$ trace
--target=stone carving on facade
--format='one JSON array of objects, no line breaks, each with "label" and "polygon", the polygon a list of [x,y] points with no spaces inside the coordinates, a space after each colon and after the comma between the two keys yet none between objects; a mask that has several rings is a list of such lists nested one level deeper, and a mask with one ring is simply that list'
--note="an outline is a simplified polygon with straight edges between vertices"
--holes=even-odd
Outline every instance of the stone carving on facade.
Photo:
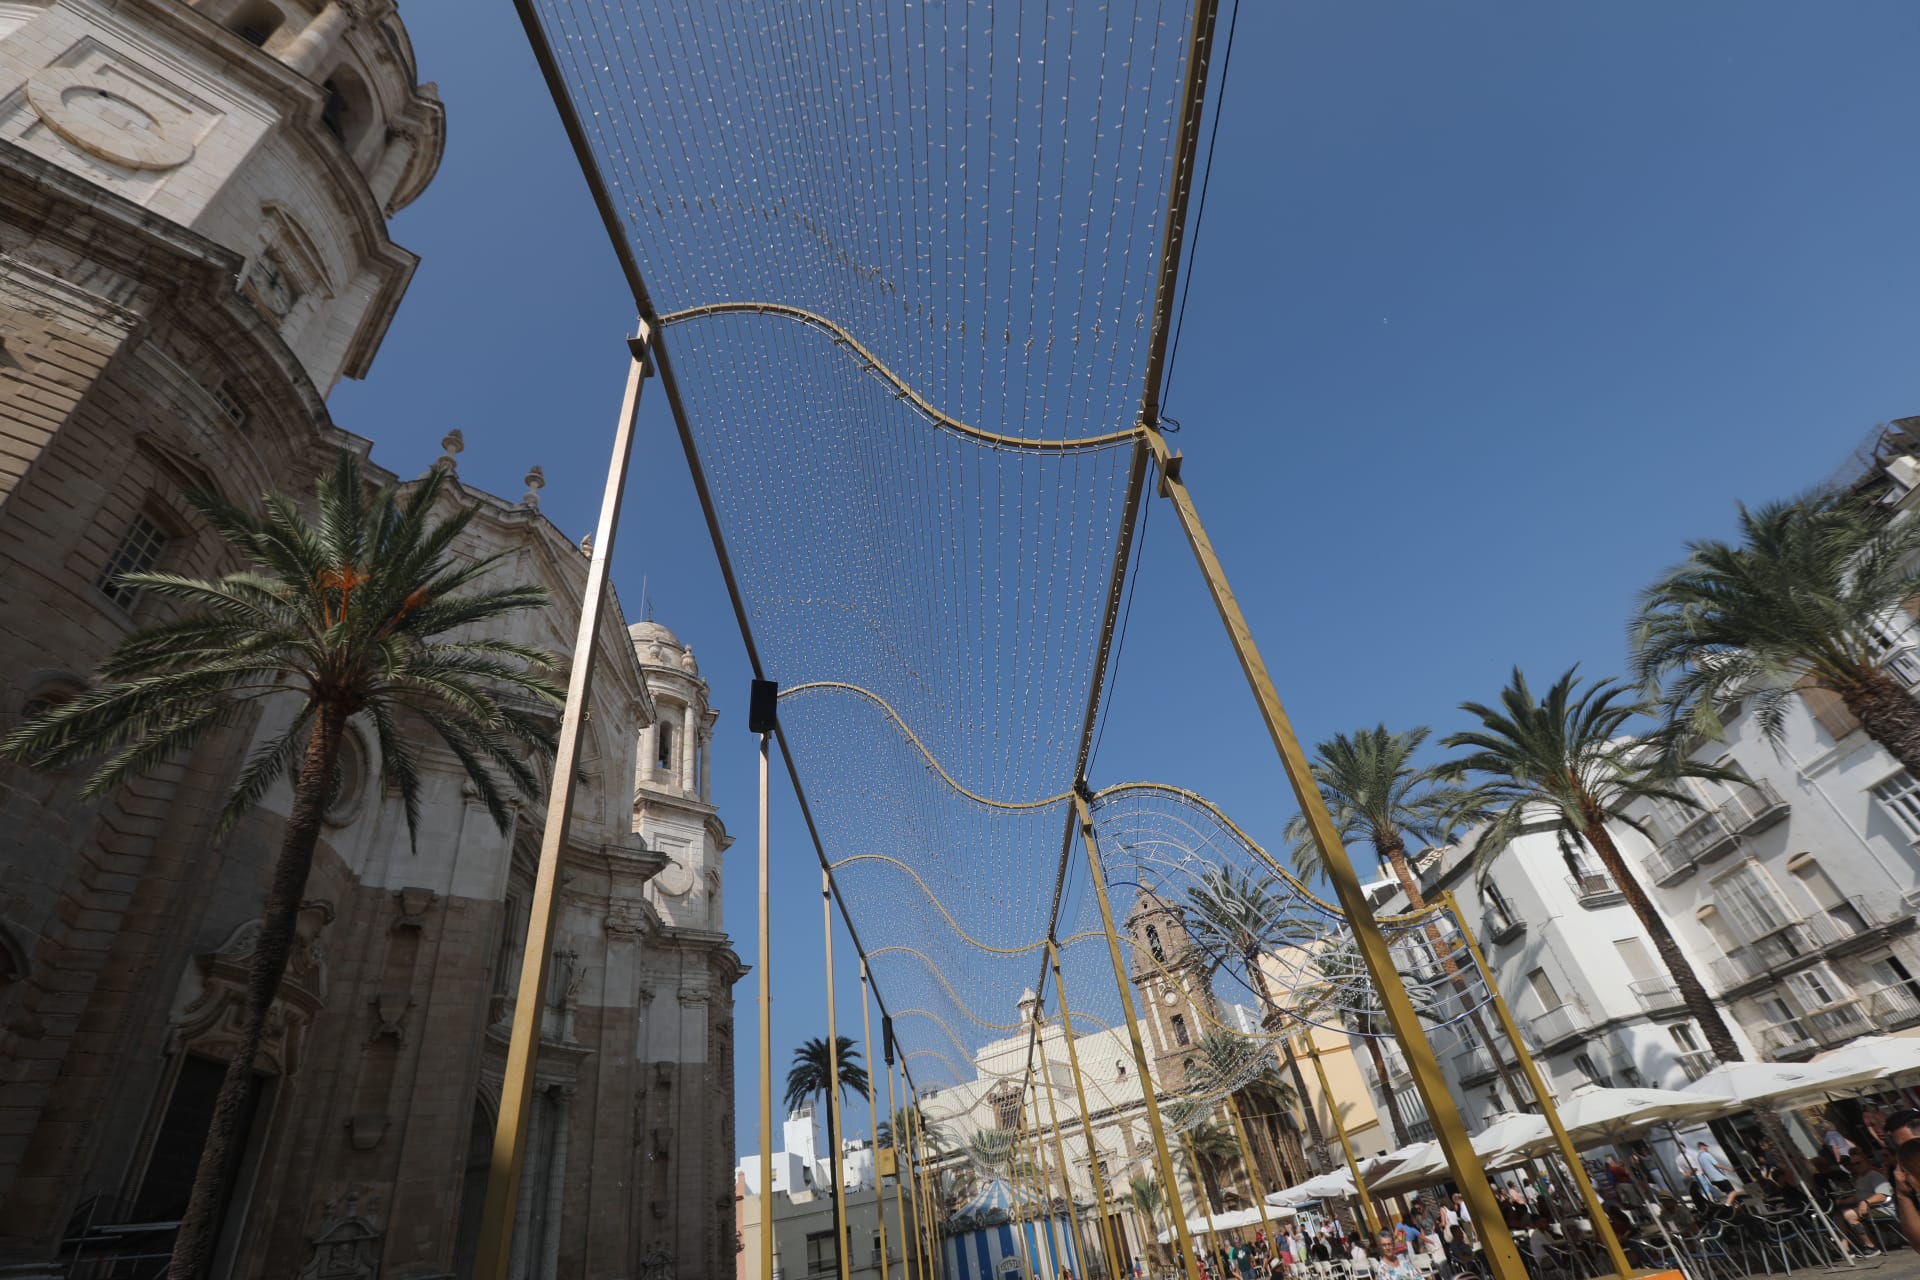
[{"label": "stone carving on facade", "polygon": [[321,1225],[311,1237],[311,1255],[299,1274],[301,1280],[373,1280],[379,1273],[379,1244],[383,1236],[369,1216],[379,1204],[377,1198],[369,1198],[363,1214],[359,1204],[359,1191],[348,1193],[343,1205],[330,1201],[323,1207]]},{"label": "stone carving on facade", "polygon": [[647,917],[644,907],[637,903],[625,902],[611,906],[603,924],[604,931],[612,937],[633,938],[643,935],[647,929]]},{"label": "stone carving on facade", "polygon": [[[642,1256],[640,1261],[639,1280],[674,1280],[675,1275],[671,1255],[665,1247],[657,1245],[648,1249]],[[656,1208],[664,1203],[655,1201]]]},{"label": "stone carving on facade", "polygon": [[522,505],[535,510],[540,506],[539,492],[545,485],[544,470],[536,464],[527,473],[524,478],[526,490],[521,501]]},{"label": "stone carving on facade", "polygon": [[394,930],[419,930],[424,928],[427,913],[437,900],[437,894],[430,889],[419,887],[408,887],[395,891],[393,896],[399,905],[400,913],[392,926]]},{"label": "stone carving on facade", "polygon": [[196,148],[193,138],[205,105],[189,100],[182,90],[119,54],[89,41],[69,52],[61,64],[40,69],[27,83],[26,98],[36,117],[55,135],[84,154],[127,168],[152,171],[175,169],[193,158]]},{"label": "stone carving on facade", "polygon": [[408,1012],[416,1003],[410,992],[378,992],[368,999],[374,1013],[374,1026],[368,1044],[390,1037],[403,1047],[406,1042],[405,1020]]},{"label": "stone carving on facade", "polygon": [[[256,918],[239,926],[219,949],[199,956],[182,983],[182,994],[170,1019],[169,1050],[191,1047],[211,1058],[230,1058],[238,1049],[244,1028],[249,974],[263,922]],[[331,903],[309,899],[300,909],[286,969],[264,1028],[258,1059],[261,1068],[286,1075],[295,1069],[303,1034],[326,999],[328,962],[318,937],[335,915]]]}]

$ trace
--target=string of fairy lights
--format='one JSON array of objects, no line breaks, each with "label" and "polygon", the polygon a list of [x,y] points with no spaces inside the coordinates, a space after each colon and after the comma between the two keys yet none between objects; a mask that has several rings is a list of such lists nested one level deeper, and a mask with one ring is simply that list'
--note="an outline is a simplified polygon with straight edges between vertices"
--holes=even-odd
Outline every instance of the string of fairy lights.
[{"label": "string of fairy lights", "polygon": [[[701,0],[536,0],[539,23],[666,331],[685,418],[764,668],[785,687],[780,718],[828,858],[916,1083],[956,1092],[958,1115],[991,1106],[1007,1087],[1060,1089],[1057,1058],[1022,1005],[1118,1046],[1124,1015],[1084,858],[1061,853],[1107,639],[1114,563],[1130,532],[1127,499],[1171,188],[1174,184],[1192,0],[1020,0],[1005,4],[713,5]],[[1187,1129],[1274,1062],[1279,1041],[1304,1023],[1384,1036],[1339,914],[1200,797],[1163,786],[1104,790],[1092,806],[1118,914],[1161,911],[1191,937],[1181,949],[1131,948],[1135,983],[1202,993],[1194,1059],[1161,1082],[1169,1125]],[[1384,925],[1437,1038],[1455,1036],[1487,996],[1478,981],[1432,981],[1437,952],[1457,950],[1459,930],[1439,909]],[[1223,942],[1227,926],[1202,924],[1222,887],[1253,886],[1264,919],[1260,960]],[[1141,1086],[1110,1054],[1090,1082],[1096,1107],[1118,1107]]]}]

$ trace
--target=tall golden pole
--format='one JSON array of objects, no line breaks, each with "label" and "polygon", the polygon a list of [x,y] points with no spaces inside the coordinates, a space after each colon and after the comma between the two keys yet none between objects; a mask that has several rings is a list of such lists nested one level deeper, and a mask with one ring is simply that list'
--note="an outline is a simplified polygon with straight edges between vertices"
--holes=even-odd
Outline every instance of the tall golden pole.
[{"label": "tall golden pole", "polygon": [[1205,1174],[1189,1131],[1182,1134],[1182,1142],[1187,1154],[1189,1170],[1193,1177],[1203,1210],[1203,1218],[1206,1223],[1210,1251],[1216,1251],[1220,1245],[1211,1207],[1211,1197],[1206,1184]]},{"label": "tall golden pole", "polygon": [[830,1076],[828,1090],[830,1130],[830,1177],[835,1207],[834,1227],[840,1280],[850,1280],[849,1235],[847,1228],[844,1180],[841,1173],[842,1110],[840,1092],[840,1057],[838,1045],[833,947],[832,889],[828,871],[823,865],[821,872],[827,1003]]},{"label": "tall golden pole", "polygon": [[[1155,421],[1143,421],[1143,433],[1160,472],[1160,492],[1171,500],[1290,783],[1300,813],[1312,834],[1324,873],[1330,881],[1430,1119],[1452,1175],[1475,1220],[1501,1221],[1499,1206],[1432,1049],[1425,1035],[1296,735],[1278,697],[1271,678],[1182,478],[1182,459],[1172,454]],[[1510,1233],[1493,1231],[1484,1249],[1494,1280],[1526,1280],[1526,1272]]]},{"label": "tall golden pole", "polygon": [[1313,1063],[1339,1141],[1354,1184],[1365,1224],[1370,1237],[1377,1237],[1381,1229],[1344,1122],[1339,1112],[1339,1104],[1332,1091],[1310,1026],[1306,1034],[1307,1052]]},{"label": "tall golden pole", "polygon": [[[886,1032],[886,1025],[883,1020],[883,1046],[889,1103],[889,1149],[893,1164],[896,1220],[900,1228],[903,1269],[911,1280],[914,1268],[910,1260],[913,1234],[908,1225],[902,1140],[902,1115],[899,1109],[896,1094],[893,1046]],[[884,1218],[884,1195],[881,1195],[881,1213]]]},{"label": "tall golden pole", "polygon": [[760,1175],[759,1210],[761,1226],[761,1275],[764,1280],[773,1280],[774,1231],[772,1070],[770,1040],[770,983],[771,979],[769,849],[770,845],[769,778],[770,733],[758,734],[758,795],[759,813],[758,846],[759,893],[758,914],[758,1021],[760,1088],[759,1113],[760,1135]]},{"label": "tall golden pole", "polygon": [[1259,1212],[1262,1228],[1270,1249],[1274,1247],[1275,1237],[1264,1194],[1260,1187],[1259,1171],[1253,1157],[1241,1119],[1234,1104],[1233,1096],[1229,1095],[1226,1100],[1227,1108],[1247,1175],[1249,1187]]},{"label": "tall golden pole", "polygon": [[[932,1277],[941,1251],[932,1197],[935,1193],[929,1182],[926,1166],[924,1129],[921,1124],[916,1100],[910,1088],[906,1090],[908,1099],[907,1118],[911,1135],[910,1145],[914,1155],[915,1179],[916,1233],[921,1239],[926,1260],[924,1275]],[[902,1079],[911,1084],[902,1061]]]},{"label": "tall golden pole", "polygon": [[1030,1126],[1029,1131],[1029,1147],[1040,1198],[1040,1210],[1044,1226],[1037,1236],[1050,1253],[1052,1271],[1057,1279],[1063,1256],[1056,1215],[1052,1212],[1053,1191],[1050,1167],[1046,1161],[1045,1142],[1040,1120],[1038,1086],[1029,1091]]},{"label": "tall golden pole", "polygon": [[511,1256],[514,1213],[524,1159],[551,954],[560,860],[575,802],[584,714],[589,705],[601,622],[605,610],[610,559],[617,533],[642,385],[652,371],[649,328],[643,323],[628,344],[630,362],[587,573],[554,762],[494,1138],[475,1271],[476,1280],[505,1280]]},{"label": "tall golden pole", "polygon": [[1084,795],[1076,791],[1074,800],[1108,946],[1112,968],[1126,1019],[1133,1054],[1155,1148],[1156,1158],[1173,1220],[1174,1234],[1181,1250],[1190,1280],[1203,1280],[1189,1234],[1155,1090],[1154,1082],[1144,1047],[1130,983],[1120,950],[1092,817]]},{"label": "tall golden pole", "polygon": [[1052,1128],[1055,1155],[1066,1197],[1069,1235],[1072,1239],[1074,1257],[1079,1258],[1081,1244],[1076,1207],[1072,1191],[1070,1167],[1066,1156],[1050,1063],[1046,1055],[1044,1033],[1039,1040],[1041,1075],[1046,1091],[1049,1118]]},{"label": "tall golden pole", "polygon": [[1596,1234],[1605,1247],[1617,1277],[1626,1280],[1634,1273],[1588,1174],[1571,1141],[1534,1058],[1527,1047],[1508,1006],[1451,889],[1442,891],[1441,897],[1459,929],[1471,959],[1486,984],[1502,1031],[1513,1047],[1524,1074],[1554,1137],[1555,1144],[1577,1187]]},{"label": "tall golden pole", "polygon": [[862,1000],[863,1031],[868,1069],[868,1096],[870,1111],[870,1134],[872,1138],[875,1195],[880,1243],[882,1280],[888,1280],[889,1270],[884,1198],[879,1157],[877,1103],[873,1079],[875,1058],[872,1052],[872,1037],[868,995],[869,979],[866,959],[862,955],[859,964]]},{"label": "tall golden pole", "polygon": [[1091,1181],[1094,1186],[1097,1210],[1100,1216],[1102,1241],[1109,1254],[1110,1276],[1117,1278],[1121,1275],[1123,1249],[1112,1239],[1115,1223],[1109,1218],[1106,1179],[1093,1129],[1071,1021],[1070,1004],[1064,988],[1057,948],[1050,938],[1047,946],[1059,1003],[1063,1034],[1078,1101],[1083,1137],[1087,1147]]}]

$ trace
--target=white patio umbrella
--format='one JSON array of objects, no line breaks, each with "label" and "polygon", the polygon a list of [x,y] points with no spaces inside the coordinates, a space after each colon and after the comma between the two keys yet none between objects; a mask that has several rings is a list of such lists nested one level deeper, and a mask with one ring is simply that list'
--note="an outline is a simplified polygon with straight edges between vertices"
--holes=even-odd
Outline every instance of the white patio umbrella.
[{"label": "white patio umbrella", "polygon": [[1843,1047],[1818,1056],[1808,1065],[1872,1073],[1850,1086],[1833,1086],[1837,1092],[1842,1088],[1857,1088],[1866,1083],[1886,1081],[1920,1071],[1920,1038],[1885,1035],[1876,1035],[1858,1039]]},{"label": "white patio umbrella", "polygon": [[1450,1170],[1443,1150],[1435,1140],[1411,1144],[1381,1157],[1380,1173],[1367,1175],[1369,1190],[1382,1195],[1389,1195],[1412,1188],[1424,1186],[1449,1176]]},{"label": "white patio umbrella", "polygon": [[1557,1107],[1561,1121],[1575,1147],[1619,1141],[1658,1125],[1704,1121],[1741,1108],[1740,1104],[1723,1097],[1708,1097],[1677,1090],[1584,1086]]},{"label": "white patio umbrella", "polygon": [[1498,1117],[1472,1139],[1473,1150],[1485,1161],[1488,1168],[1501,1168],[1527,1158],[1530,1150],[1542,1143],[1551,1143],[1551,1132],[1544,1118],[1538,1115],[1523,1113],[1507,1113]]},{"label": "white patio umbrella", "polygon": [[[1211,1230],[1216,1233],[1260,1225],[1262,1219],[1258,1209],[1249,1208],[1215,1214],[1212,1219]],[[1188,1225],[1189,1234],[1196,1237],[1208,1234],[1210,1229],[1206,1218],[1189,1218]],[[1291,1210],[1270,1210],[1268,1215],[1283,1218],[1291,1216]],[[1171,1228],[1158,1233],[1159,1242],[1168,1243],[1171,1238]]]},{"label": "white patio umbrella", "polygon": [[1719,1065],[1678,1092],[1709,1098],[1723,1099],[1748,1108],[1765,1102],[1777,1106],[1792,1106],[1797,1101],[1820,1096],[1879,1078],[1877,1068],[1828,1063],[1791,1064],[1739,1061]]}]

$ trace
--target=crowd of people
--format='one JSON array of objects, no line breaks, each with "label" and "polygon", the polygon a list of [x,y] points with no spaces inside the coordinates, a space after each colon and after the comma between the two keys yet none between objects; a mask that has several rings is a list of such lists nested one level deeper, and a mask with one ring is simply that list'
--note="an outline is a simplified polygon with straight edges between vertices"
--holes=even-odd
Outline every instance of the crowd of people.
[{"label": "crowd of people", "polygon": [[[1724,1222],[1726,1230],[1762,1232],[1769,1217],[1823,1213],[1830,1217],[1847,1251],[1860,1258],[1902,1246],[1920,1251],[1920,1110],[1868,1107],[1850,1136],[1830,1125],[1806,1177],[1764,1137],[1731,1159],[1703,1140],[1668,1172],[1644,1150],[1608,1157],[1593,1179],[1608,1221],[1631,1263],[1637,1266],[1667,1265],[1673,1245],[1661,1227],[1698,1234]],[[1478,1234],[1461,1196],[1414,1197],[1374,1236],[1332,1220],[1304,1229],[1295,1221],[1280,1227],[1271,1241],[1263,1231],[1240,1243],[1214,1245],[1203,1252],[1201,1270],[1208,1280],[1296,1280],[1323,1263],[1345,1263],[1344,1271],[1376,1280],[1416,1280],[1429,1275],[1449,1280],[1487,1275]],[[1568,1256],[1597,1249],[1591,1224],[1582,1212],[1565,1213],[1567,1199],[1544,1177],[1502,1179],[1494,1188],[1505,1222],[1536,1277],[1569,1274]]]}]

